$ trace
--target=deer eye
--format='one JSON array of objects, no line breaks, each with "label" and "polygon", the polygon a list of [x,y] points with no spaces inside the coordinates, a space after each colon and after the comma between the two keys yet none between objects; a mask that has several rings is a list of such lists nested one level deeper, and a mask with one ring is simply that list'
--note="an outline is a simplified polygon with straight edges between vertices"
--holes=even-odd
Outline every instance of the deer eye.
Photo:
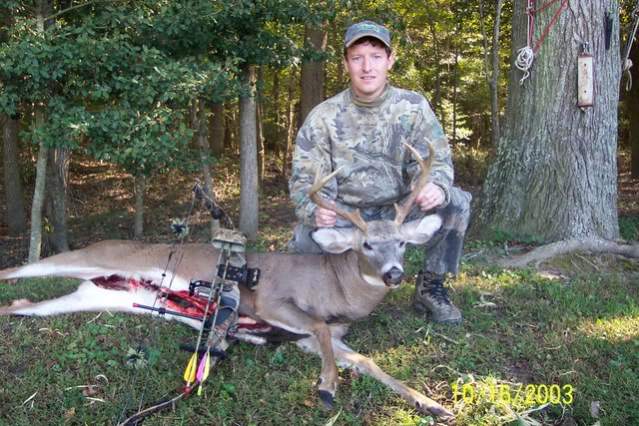
[{"label": "deer eye", "polygon": [[372,250],[372,246],[367,242],[364,242],[363,245],[364,248],[368,250]]}]

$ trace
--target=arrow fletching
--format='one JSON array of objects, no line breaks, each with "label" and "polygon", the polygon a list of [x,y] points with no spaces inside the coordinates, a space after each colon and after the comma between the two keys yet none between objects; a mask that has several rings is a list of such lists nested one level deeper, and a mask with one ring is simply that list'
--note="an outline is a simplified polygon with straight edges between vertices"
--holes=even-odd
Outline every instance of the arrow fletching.
[{"label": "arrow fletching", "polygon": [[196,377],[199,383],[204,382],[207,378],[209,374],[210,368],[210,355],[208,352],[203,359],[201,361],[199,365]]},{"label": "arrow fletching", "polygon": [[196,381],[197,361],[197,353],[193,353],[190,359],[184,372],[183,378],[187,383],[187,386]]},{"label": "arrow fletching", "polygon": [[201,361],[199,365],[196,377],[199,384],[198,391],[197,393],[200,397],[202,393],[202,383],[208,378],[210,370],[210,355],[207,351],[207,353]]}]

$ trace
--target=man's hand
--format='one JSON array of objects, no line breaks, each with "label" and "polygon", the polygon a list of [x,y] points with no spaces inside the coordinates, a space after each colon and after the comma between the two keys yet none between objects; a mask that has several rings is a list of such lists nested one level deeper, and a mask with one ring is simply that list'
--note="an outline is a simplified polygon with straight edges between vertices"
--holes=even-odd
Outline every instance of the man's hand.
[{"label": "man's hand", "polygon": [[[318,206],[314,212],[315,220],[315,225],[318,227],[334,227],[336,223],[337,215],[334,211],[322,208]],[[329,204],[334,205],[336,204],[332,201],[328,201]]]},{"label": "man's hand", "polygon": [[428,182],[416,197],[415,201],[420,207],[421,211],[427,211],[434,208],[439,207],[445,200],[445,194],[443,190],[437,185],[431,182]]}]

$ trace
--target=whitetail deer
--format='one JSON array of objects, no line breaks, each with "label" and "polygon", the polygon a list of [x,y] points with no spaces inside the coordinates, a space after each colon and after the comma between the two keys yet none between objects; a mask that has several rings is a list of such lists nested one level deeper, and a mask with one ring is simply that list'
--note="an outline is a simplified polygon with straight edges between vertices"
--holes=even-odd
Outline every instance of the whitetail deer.
[{"label": "whitetail deer", "polygon": [[[241,287],[240,314],[297,335],[297,345],[321,356],[322,364],[319,385],[320,398],[325,405],[331,406],[338,382],[337,363],[371,376],[388,386],[421,412],[448,417],[453,414],[436,402],[385,373],[370,359],[350,349],[342,340],[351,322],[368,316],[392,287],[396,287],[403,278],[403,258],[406,243],[423,244],[441,227],[441,217],[434,215],[403,224],[417,194],[428,180],[432,149],[428,161],[424,161],[410,146],[422,169],[419,181],[404,203],[397,207],[395,221],[363,221],[359,213],[346,212],[324,202],[318,195],[319,189],[338,172],[316,181],[308,194],[317,205],[333,209],[341,216],[352,221],[356,228],[319,228],[313,234],[313,239],[329,254],[321,255],[299,255],[268,253],[247,254],[247,264],[261,270],[260,282],[254,291]],[[23,299],[0,309],[0,314],[36,316],[85,311],[116,311],[142,314],[150,312],[135,305],[153,305],[162,283],[172,281],[171,290],[165,300],[169,305],[176,293],[187,292],[191,279],[214,281],[218,251],[209,244],[184,244],[181,249],[182,261],[166,268],[171,248],[165,244],[149,244],[127,241],[104,241],[82,249],[53,256],[32,264],[0,271],[0,280],[40,276],[72,277],[85,280],[74,293],[36,304]],[[202,324],[201,320],[177,316],[173,317],[199,330]]]}]

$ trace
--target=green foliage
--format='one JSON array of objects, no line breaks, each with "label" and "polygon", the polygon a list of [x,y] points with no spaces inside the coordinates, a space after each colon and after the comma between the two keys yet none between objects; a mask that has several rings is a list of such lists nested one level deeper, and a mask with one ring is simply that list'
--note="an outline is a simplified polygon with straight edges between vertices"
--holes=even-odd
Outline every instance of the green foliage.
[{"label": "green foliage", "polygon": [[619,219],[619,227],[621,238],[628,240],[639,240],[639,216],[621,216]]},{"label": "green foliage", "polygon": [[286,65],[296,57],[298,49],[285,30],[288,26],[301,24],[312,15],[306,3],[297,1],[265,0],[261,1],[223,2],[197,1],[191,3],[139,1],[128,3],[107,3],[94,8],[84,7],[59,12],[54,20],[48,20],[46,31],[38,31],[38,20],[23,2],[12,3],[5,7],[13,21],[0,47],[0,111],[12,115],[38,110],[44,119],[22,133],[24,139],[36,143],[41,141],[48,147],[82,148],[96,158],[118,164],[134,174],[148,174],[177,167],[188,168],[195,157],[188,145],[193,136],[188,118],[191,104],[197,99],[217,103],[237,96],[241,90],[236,68],[242,63]]}]

